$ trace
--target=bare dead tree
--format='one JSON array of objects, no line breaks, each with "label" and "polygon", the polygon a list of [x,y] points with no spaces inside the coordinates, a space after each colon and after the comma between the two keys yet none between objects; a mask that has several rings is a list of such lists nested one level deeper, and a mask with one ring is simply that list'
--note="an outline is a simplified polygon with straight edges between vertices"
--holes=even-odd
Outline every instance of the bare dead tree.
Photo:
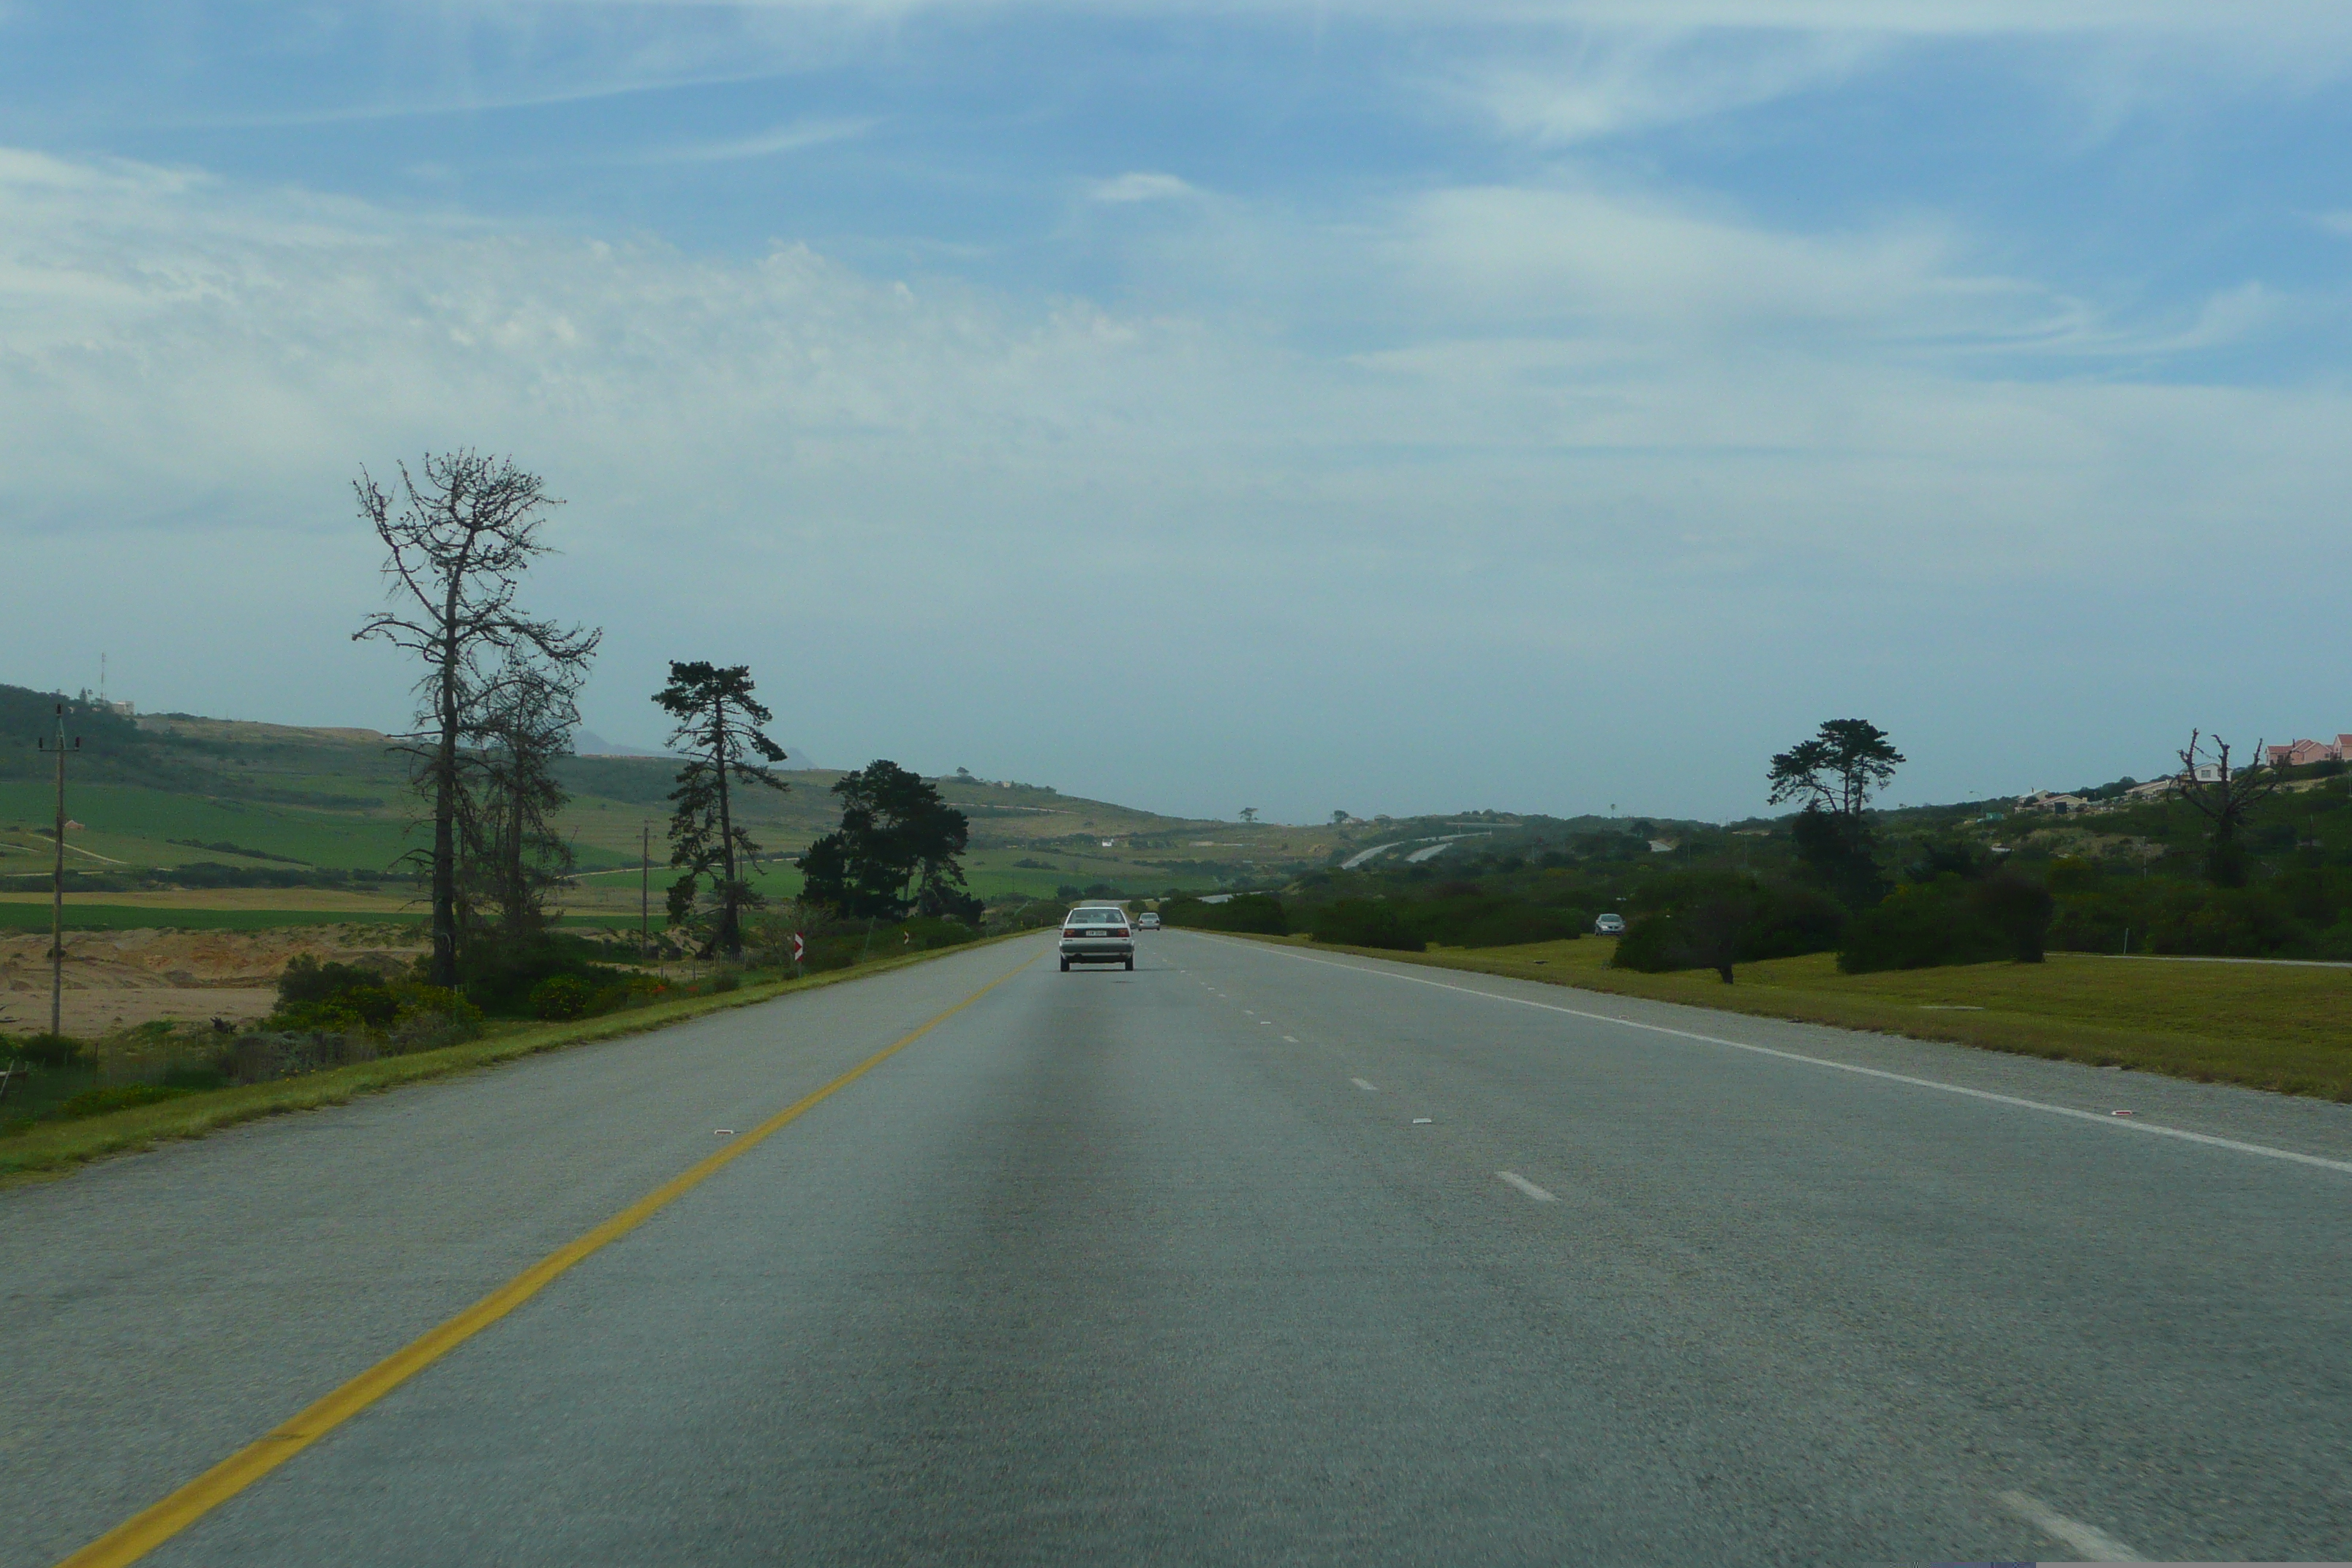
[{"label": "bare dead tree", "polygon": [[459,819],[465,795],[468,728],[481,714],[483,672],[529,663],[575,675],[585,670],[602,631],[532,618],[516,606],[520,580],[533,558],[548,552],[537,540],[544,509],[562,503],[547,494],[541,479],[504,460],[461,449],[437,457],[427,452],[415,474],[400,465],[397,500],[364,470],[353,484],[361,511],[389,551],[384,569],[393,606],[369,617],[353,639],[380,638],[416,656],[425,668],[416,684],[417,728],[400,747],[413,760],[415,785],[431,810],[434,835],[426,855],[431,889],[431,983],[454,986],[457,978]]},{"label": "bare dead tree", "polygon": [[[2208,823],[2207,875],[2217,887],[2242,887],[2246,878],[2239,835],[2254,805],[2276,792],[2281,781],[2278,770],[2263,766],[2263,747],[2259,741],[2253,752],[2257,762],[2243,768],[2232,768],[2230,745],[2215,737],[2209,747],[2200,731],[2192,731],[2191,742],[2179,754],[2183,769],[2175,783],[2176,790]],[[2210,772],[2211,777],[2200,777],[2201,772]]]}]

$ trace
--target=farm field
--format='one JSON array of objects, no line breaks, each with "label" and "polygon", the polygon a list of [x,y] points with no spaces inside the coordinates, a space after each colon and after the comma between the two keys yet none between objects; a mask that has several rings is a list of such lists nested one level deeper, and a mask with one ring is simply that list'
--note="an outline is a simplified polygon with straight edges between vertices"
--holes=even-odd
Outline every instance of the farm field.
[{"label": "farm field", "polygon": [[[2012,1052],[2352,1101],[2352,969],[2185,962],[2054,952],[2041,965],[1990,963],[1845,976],[1828,952],[1739,965],[1730,987],[1708,973],[1640,973],[1606,968],[1615,944],[1610,938],[1586,939],[1475,950],[1437,949],[1423,954],[1378,952],[1374,956],[1737,1012],[1947,1041]],[[1304,938],[1263,938],[1301,946],[1317,946]]]}]

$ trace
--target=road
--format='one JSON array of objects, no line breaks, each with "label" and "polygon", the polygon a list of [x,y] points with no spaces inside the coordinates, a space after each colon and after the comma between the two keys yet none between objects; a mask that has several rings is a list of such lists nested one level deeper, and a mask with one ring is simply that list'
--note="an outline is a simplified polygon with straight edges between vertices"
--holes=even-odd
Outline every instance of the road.
[{"label": "road", "polygon": [[2352,1109],[1187,933],[1147,936],[1139,970],[1058,973],[1035,937],[619,1041],[247,1128],[0,1194],[0,1565],[56,1563],[584,1233],[929,1020],[934,1026],[159,1545],[152,1564],[821,1563],[1848,1563],[2118,1555],[2209,1560],[2352,1557]]}]

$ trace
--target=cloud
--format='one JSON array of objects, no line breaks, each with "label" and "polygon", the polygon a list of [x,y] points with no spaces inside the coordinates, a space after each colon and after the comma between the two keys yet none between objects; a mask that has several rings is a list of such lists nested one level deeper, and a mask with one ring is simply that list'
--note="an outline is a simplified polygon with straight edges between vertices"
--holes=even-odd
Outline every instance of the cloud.
[{"label": "cloud", "polygon": [[772,157],[865,136],[881,122],[877,118],[801,121],[747,137],[684,144],[644,153],[633,161],[647,164],[719,163]]},{"label": "cloud", "polygon": [[[643,695],[672,656],[749,660],[818,753],[974,767],[1217,812],[1244,785],[1303,818],[1344,778],[1391,805],[1573,805],[1668,729],[1763,754],[1834,710],[1936,731],[1936,750],[2026,732],[2073,705],[2120,715],[2218,689],[2199,638],[2158,643],[2185,612],[2231,643],[2242,605],[2290,616],[2352,564],[2327,524],[2349,499],[2336,451],[2352,405],[2327,387],[2146,384],[2050,372],[2075,337],[2129,337],[2098,305],[1984,265],[1966,233],[1927,221],[1822,234],[1769,228],[1726,208],[1587,185],[1467,184],[1415,193],[1329,223],[1245,203],[1171,204],[1168,245],[1196,225],[1291,271],[1245,305],[1149,309],[862,269],[794,243],[742,258],[364,204],[131,163],[0,152],[0,534],[15,580],[104,587],[102,634],[68,595],[21,600],[5,636],[10,679],[79,682],[53,650],[108,647],[143,705],[393,725],[404,713],[403,672],[346,635],[375,594],[375,550],[350,516],[355,468],[463,442],[516,455],[567,498],[531,602],[612,631],[588,720],[605,734],[646,734]],[[1053,681],[1076,633],[1150,626],[1172,658],[1123,662],[1113,689]],[[1747,807],[1754,770],[1708,763],[1663,785],[1653,809]],[[2263,327],[2271,294],[2225,290],[2175,333],[2180,353]],[[2111,680],[2085,660],[2142,639]],[[1988,632],[2048,600],[2048,621]]]},{"label": "cloud", "polygon": [[1590,33],[1552,50],[1480,63],[1463,73],[1459,95],[1480,108],[1508,135],[1550,145],[1572,144],[1717,116],[1846,80],[1887,52],[1883,36],[1849,34],[1742,34],[1729,43],[1700,34],[1641,31]]},{"label": "cloud", "polygon": [[1129,172],[1112,179],[1097,182],[1088,187],[1087,195],[1094,201],[1111,204],[1129,204],[1182,199],[1195,195],[1194,187],[1174,175],[1160,173]]}]

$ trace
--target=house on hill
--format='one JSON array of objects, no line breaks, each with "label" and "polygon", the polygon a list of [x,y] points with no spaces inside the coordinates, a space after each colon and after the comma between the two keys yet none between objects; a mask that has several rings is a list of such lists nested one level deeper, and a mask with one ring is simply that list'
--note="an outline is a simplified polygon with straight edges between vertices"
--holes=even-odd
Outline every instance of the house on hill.
[{"label": "house on hill", "polygon": [[2082,795],[2049,791],[2038,791],[2017,799],[2016,805],[2021,811],[2034,811],[2063,816],[2083,811],[2092,806],[2094,803]]},{"label": "house on hill", "polygon": [[2266,761],[2270,766],[2296,766],[2325,762],[2342,762],[2352,756],[2352,734],[2339,733],[2332,742],[2299,739],[2284,745],[2273,744],[2266,748]]}]

